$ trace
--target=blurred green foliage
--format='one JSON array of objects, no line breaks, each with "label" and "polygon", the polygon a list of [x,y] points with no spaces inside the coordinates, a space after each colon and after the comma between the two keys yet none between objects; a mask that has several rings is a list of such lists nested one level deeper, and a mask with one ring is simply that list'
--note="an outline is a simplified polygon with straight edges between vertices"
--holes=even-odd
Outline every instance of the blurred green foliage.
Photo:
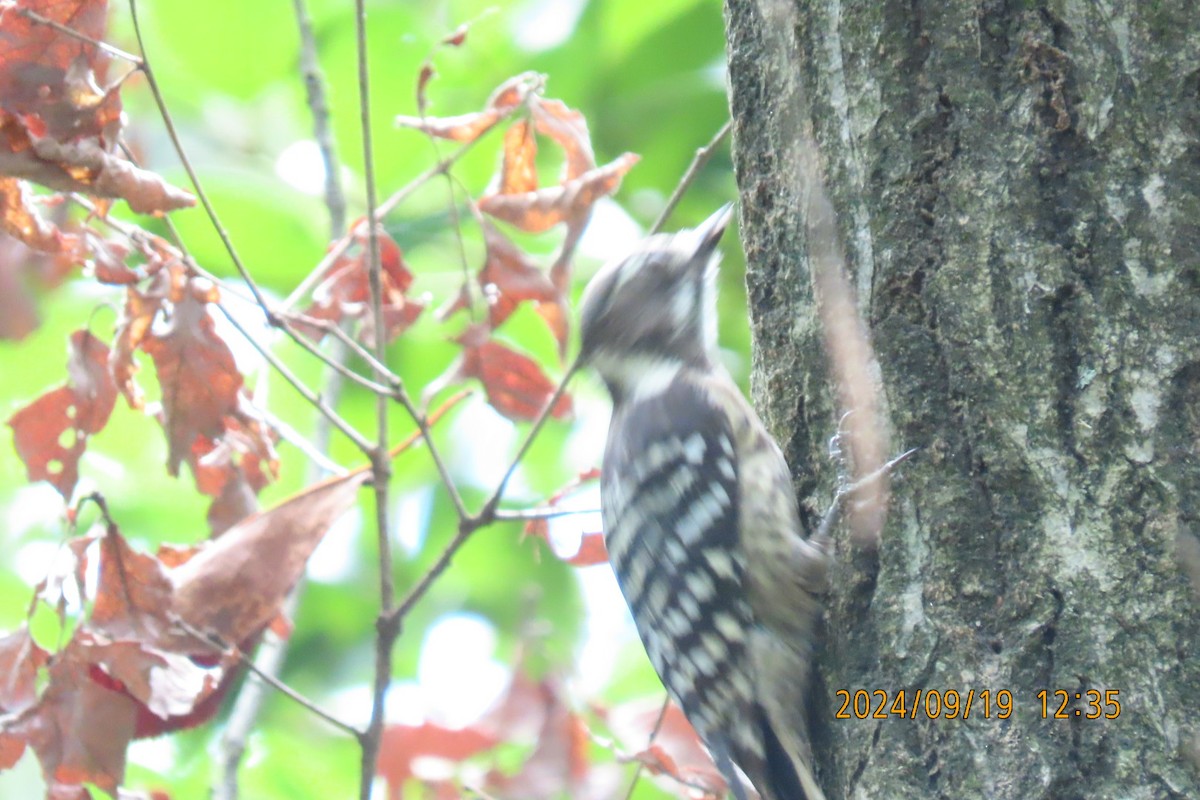
[{"label": "blurred green foliage", "polygon": [[[428,89],[430,115],[452,115],[479,109],[496,84],[531,69],[547,75],[547,94],[585,113],[599,164],[630,150],[642,155],[616,199],[643,228],[653,220],[694,155],[725,120],[723,31],[719,4],[708,0],[529,0],[495,7],[487,0],[421,3],[393,1],[369,3],[372,128],[379,195],[385,197],[434,163],[437,155],[425,136],[392,126],[395,114],[416,114],[416,79],[422,63],[431,56],[437,72]],[[144,0],[140,5],[151,63],[196,169],[245,262],[267,291],[284,297],[324,254],[330,221],[321,197],[296,190],[277,170],[282,152],[314,135],[298,67],[298,33],[291,3],[224,0],[195,3]],[[511,523],[481,530],[407,620],[397,653],[396,679],[411,682],[419,667],[424,632],[447,613],[473,612],[496,626],[496,660],[510,664],[519,650],[535,651],[534,669],[576,674],[588,627],[577,573]],[[367,713],[377,587],[374,536],[352,527],[339,540],[339,573],[306,589],[283,679],[344,718],[361,721]],[[164,436],[154,419],[131,411],[121,402],[107,429],[93,439],[81,468],[86,484],[104,493],[124,533],[139,547],[205,538],[206,499],[198,496],[189,477],[166,476]],[[357,780],[356,746],[276,694],[270,699],[243,773],[243,796],[259,799],[351,796]],[[108,339],[121,295],[78,277],[38,297],[42,326],[21,342],[0,341],[0,412],[4,417],[64,378],[68,332],[85,325]],[[6,432],[0,456],[0,627],[10,629],[25,617],[33,582],[45,574],[67,533],[58,496],[46,486],[30,487]],[[430,293],[434,308],[455,292],[465,270],[477,270],[482,247],[470,214],[461,213],[467,266],[449,226],[447,182],[437,179],[413,196],[386,223],[416,275],[413,293]],[[352,2],[309,1],[352,220],[365,212]],[[394,483],[399,541],[396,584],[403,594],[438,555],[454,531],[454,513],[425,453],[419,448],[396,461]],[[573,386],[583,412],[575,423],[551,423],[530,454],[506,507],[533,505],[598,461],[605,401],[594,380],[584,377]],[[483,501],[498,475],[480,464],[505,463],[525,433],[485,408],[478,395],[436,432],[471,510]],[[134,747],[128,780],[133,788],[163,786],[179,798],[205,797],[212,773],[208,755],[219,725]],[[467,321],[462,313],[442,325],[429,313],[391,349],[390,363],[417,395],[457,354],[448,338]],[[134,76],[123,91],[131,139],[150,167],[187,187],[144,80]],[[745,382],[749,347],[740,251],[729,236],[721,287],[722,342],[736,377]],[[260,398],[281,419],[308,437],[317,425],[315,412],[283,381],[260,370],[249,349],[231,342]],[[735,196],[727,144],[689,190],[667,229],[693,224]],[[628,628],[602,702],[658,692],[656,680]],[[232,264],[202,210],[173,214],[191,254],[217,275],[234,276]],[[496,167],[500,137],[494,133],[456,167],[456,200],[481,194]],[[534,314],[520,313],[500,332],[560,375],[552,340]],[[303,486],[312,472],[302,452],[283,442],[281,478],[261,498],[268,505]],[[304,381],[318,388],[324,379],[319,363],[269,331],[258,330]],[[16,771],[0,775],[0,797],[37,797],[39,781],[29,755]],[[363,431],[374,429],[374,398],[346,388],[338,409]],[[126,6],[114,4],[111,39],[126,50],[136,50]],[[335,433],[331,457],[342,465],[358,465],[361,455]],[[438,47],[439,40],[463,22],[473,22],[463,47]],[[598,262],[577,256],[575,299]],[[397,407],[390,420],[393,441],[413,427]],[[153,369],[143,357],[142,383],[154,400]],[[550,253],[562,233],[553,231],[535,246]],[[558,167],[546,151],[543,180],[552,179]],[[642,781],[638,797],[659,796],[650,781]],[[254,308],[234,301],[243,319],[256,320]],[[361,518],[371,518],[365,492]],[[160,231],[156,220],[135,220]]]}]

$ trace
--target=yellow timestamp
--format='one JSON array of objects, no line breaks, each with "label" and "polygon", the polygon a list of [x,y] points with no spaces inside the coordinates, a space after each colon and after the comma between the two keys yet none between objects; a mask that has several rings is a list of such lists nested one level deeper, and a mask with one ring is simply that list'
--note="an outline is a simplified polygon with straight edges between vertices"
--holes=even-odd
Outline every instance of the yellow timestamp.
[{"label": "yellow timestamp", "polygon": [[1103,690],[1093,689],[1077,691],[1059,690],[1041,690],[1036,695],[1040,703],[1040,711],[1042,719],[1116,719],[1121,713],[1118,689]]},{"label": "yellow timestamp", "polygon": [[867,691],[863,689],[853,692],[840,688],[834,694],[842,701],[834,719],[887,719],[891,718],[965,720],[971,717],[1006,720],[1013,714],[1013,693],[1007,689],[993,690],[918,689],[912,691],[898,690],[890,692],[882,690]]}]

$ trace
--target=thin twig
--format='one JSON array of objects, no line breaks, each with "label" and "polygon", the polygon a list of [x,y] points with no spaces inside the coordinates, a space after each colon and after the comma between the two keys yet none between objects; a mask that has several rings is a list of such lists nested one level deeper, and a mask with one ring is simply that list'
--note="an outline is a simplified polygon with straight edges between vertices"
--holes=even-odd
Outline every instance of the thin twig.
[{"label": "thin twig", "polygon": [[345,231],[346,201],[340,178],[340,167],[332,130],[324,80],[319,63],[313,27],[304,0],[293,0],[293,6],[299,31],[300,45],[300,66],[304,81],[309,109],[313,119],[314,137],[320,151],[325,172],[324,190],[326,206],[330,217],[330,240],[337,240]]},{"label": "thin twig", "polygon": [[454,507],[457,517],[461,520],[469,518],[465,504],[444,460],[434,444],[429,432],[429,425],[426,415],[418,408],[402,384],[396,387],[394,394],[395,400],[402,405],[421,431],[427,442],[431,458]]},{"label": "thin twig", "polygon": [[141,66],[171,142],[181,163],[189,177],[198,197],[233,264],[253,295],[256,302],[267,317],[268,322],[274,323],[274,316],[262,292],[244,264],[205,191],[178,135],[164,98],[147,57],[137,10],[137,0],[129,0],[132,24],[139,49],[142,53]]},{"label": "thin twig", "polygon": [[354,339],[340,326],[328,320],[312,317],[299,312],[287,311],[278,313],[282,318],[321,330],[325,334],[332,335],[351,353],[367,362],[372,368],[383,375],[389,386],[393,389],[401,383],[399,376],[389,370],[387,366],[377,360],[375,355]]},{"label": "thin twig", "polygon": [[[314,481],[325,475],[347,475],[349,470],[332,460],[326,453],[329,447],[322,442],[329,437],[324,430],[328,421],[324,416],[318,415],[317,430],[314,436],[315,441],[310,442],[301,435],[290,425],[263,407],[256,409],[272,428],[278,431],[283,439],[294,446],[306,455],[320,474],[312,476]],[[329,403],[335,404],[341,388],[341,373],[331,369],[331,376],[327,376],[320,395]],[[338,375],[340,380],[334,381],[332,375]]]},{"label": "thin twig", "polygon": [[143,59],[103,41],[100,41],[25,7],[18,7],[14,9],[16,13],[40,24],[45,25],[63,34],[94,46],[111,56],[128,61],[140,68],[143,64]]},{"label": "thin twig", "polygon": [[567,384],[576,367],[574,363],[561,381],[531,428],[506,472],[491,496],[476,516],[461,517],[456,534],[435,561],[399,604],[381,622],[398,630],[405,617],[428,590],[432,584],[449,565],[453,557],[475,531],[497,520],[498,505],[508,484],[541,428],[564,393]]},{"label": "thin twig", "polygon": [[542,520],[574,515],[601,513],[599,508],[565,509],[551,506],[525,509],[497,509],[493,515],[493,519],[500,521],[519,521]]},{"label": "thin twig", "polygon": [[239,663],[243,664],[253,673],[275,689],[331,725],[353,736],[360,736],[361,732],[352,725],[341,720],[272,675],[260,670],[248,656],[239,648],[225,642],[216,634],[199,629],[178,615],[172,614],[171,622],[185,632],[218,654],[232,653]]},{"label": "thin twig", "polygon": [[577,359],[569,367],[553,393],[532,426],[498,485],[489,499],[484,505],[478,516],[485,524],[493,520],[499,503],[508,484],[553,410],[565,393],[567,384],[580,365]]},{"label": "thin twig", "polygon": [[[240,689],[221,738],[219,750],[219,777],[213,788],[213,800],[238,800],[238,769],[244,755],[247,741],[257,722],[269,685],[261,680],[247,680]],[[332,427],[328,419],[318,414],[315,421],[314,440],[310,450],[305,451],[310,458],[308,474],[310,484],[330,474],[346,474],[347,470],[332,462],[325,454],[329,449]],[[254,664],[261,673],[278,677],[281,673],[288,649],[289,639],[268,632],[255,655]],[[342,375],[327,368],[321,394],[335,406],[343,386]],[[280,613],[290,619],[295,619],[305,581],[302,574],[285,599]],[[267,418],[281,432],[288,428],[281,420]],[[330,357],[344,356],[344,349],[337,347]]]},{"label": "thin twig", "polygon": [[[333,244],[323,258],[278,307],[279,311],[291,309],[323,279],[332,265],[348,251],[365,222],[365,218],[356,223],[343,237]],[[379,223],[397,206],[425,184],[448,170],[470,150],[485,134],[465,143],[452,153],[447,158],[424,171],[395,192],[377,207],[372,217]],[[493,129],[516,110],[508,111],[488,129]]]},{"label": "thin twig", "polygon": [[[649,737],[646,749],[648,750],[654,743],[664,723],[666,714],[670,704],[670,698],[668,694],[664,698],[655,723]],[[639,760],[635,769],[625,796],[623,800],[631,800],[634,791],[645,769],[645,763]]]},{"label": "thin twig", "polygon": [[727,120],[705,147],[698,148],[691,163],[675,188],[659,216],[648,231],[652,234],[660,231],[684,194],[704,166],[730,133],[733,120]]},{"label": "thin twig", "polygon": [[390,627],[394,626],[398,630],[404,619],[416,604],[426,593],[433,583],[448,567],[453,557],[462,546],[481,525],[477,518],[469,518],[460,522],[456,535],[446,546],[436,560],[383,622]]},{"label": "thin twig", "polygon": [[239,320],[227,309],[219,303],[218,308],[226,318],[239,332],[297,392],[317,410],[329,419],[331,423],[365,453],[371,453],[375,448],[368,440],[343,418],[324,400],[298,378],[271,350],[249,334]]},{"label": "thin twig", "polygon": [[[382,738],[386,697],[391,681],[394,643],[399,633],[399,625],[383,624],[391,612],[394,601],[393,560],[388,520],[389,477],[391,473],[387,444],[389,397],[380,394],[376,400],[377,445],[371,453],[371,465],[375,498],[375,519],[378,556],[380,607],[375,649],[375,671],[370,718],[367,727],[359,736],[361,755],[360,800],[370,800]],[[355,0],[355,23],[361,138],[367,205],[367,243],[371,314],[374,330],[376,360],[381,363],[386,360],[387,333],[383,311],[383,279],[376,214],[377,202],[371,130],[370,83],[365,0]]]},{"label": "thin twig", "polygon": [[[443,172],[446,179],[448,198],[447,208],[451,226],[455,236],[464,280],[463,289],[466,294],[466,308],[471,321],[475,322],[476,312],[471,286],[470,271],[462,229],[461,219],[456,201],[456,179],[454,174],[448,170]],[[425,122],[427,118],[427,107],[423,82],[419,82],[417,94],[417,108],[421,121]],[[427,139],[432,150],[435,162],[440,163],[443,159],[438,139],[432,132],[427,132]],[[426,60],[424,69],[428,67],[430,75],[434,74],[432,66],[432,52]],[[445,45],[444,40],[436,45],[434,50]],[[470,192],[464,192],[465,196],[470,200]]]},{"label": "thin twig", "polygon": [[[306,336],[302,332],[295,330],[293,325],[282,316],[277,316],[277,326],[289,334],[290,338],[329,368],[337,372],[351,381],[379,396],[386,398],[391,397],[394,391],[393,387],[364,377],[324,352]],[[385,381],[389,376],[395,377],[390,371],[385,370]],[[375,369],[377,375],[380,370]]]},{"label": "thin twig", "polygon": [[[307,401],[318,411],[329,419],[332,424],[366,454],[373,452],[374,446],[359,432],[345,420],[324,400],[295,375],[270,348],[260,341],[260,337],[252,336],[238,318],[221,303],[216,303],[217,307],[229,322],[254,349]],[[169,215],[162,218],[175,246],[190,265],[195,263],[182,241],[178,231]]]}]

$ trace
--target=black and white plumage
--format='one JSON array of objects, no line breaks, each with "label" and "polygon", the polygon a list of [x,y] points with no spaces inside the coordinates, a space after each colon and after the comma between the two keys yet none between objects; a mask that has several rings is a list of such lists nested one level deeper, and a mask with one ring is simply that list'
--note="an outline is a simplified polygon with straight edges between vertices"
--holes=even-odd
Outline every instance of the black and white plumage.
[{"label": "black and white plumage", "polygon": [[595,368],[609,389],[614,405],[601,479],[603,521],[610,559],[649,657],[667,689],[706,743],[738,799],[746,798],[734,763],[766,800],[824,800],[811,772],[805,710],[811,660],[829,563],[829,543],[803,539],[789,470],[780,450],[719,361],[716,343],[715,278],[718,242],[732,213],[727,205],[695,230],[649,237],[633,254],[605,266],[590,283],[583,299],[581,361]]}]

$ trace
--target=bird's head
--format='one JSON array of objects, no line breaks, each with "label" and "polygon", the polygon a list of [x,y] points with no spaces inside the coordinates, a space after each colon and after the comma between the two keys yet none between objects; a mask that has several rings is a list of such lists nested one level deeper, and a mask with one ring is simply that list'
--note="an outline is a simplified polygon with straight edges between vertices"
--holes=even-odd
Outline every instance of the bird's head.
[{"label": "bird's head", "polygon": [[732,206],[726,204],[695,229],[648,237],[632,252],[605,265],[591,280],[582,298],[580,363],[593,366],[605,381],[615,400],[641,388],[668,380],[684,366],[706,367],[716,361],[716,334],[715,277],[719,256],[716,247],[730,219]]}]

